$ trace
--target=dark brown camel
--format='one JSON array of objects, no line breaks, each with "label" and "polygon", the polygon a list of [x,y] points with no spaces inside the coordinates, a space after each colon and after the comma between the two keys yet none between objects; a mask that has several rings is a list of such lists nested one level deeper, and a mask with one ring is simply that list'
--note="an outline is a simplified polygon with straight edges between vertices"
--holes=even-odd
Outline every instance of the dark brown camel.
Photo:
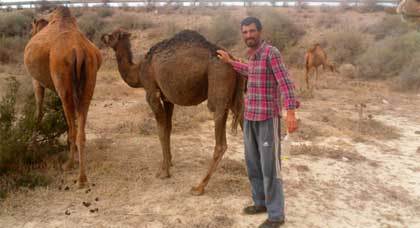
[{"label": "dark brown camel", "polygon": [[215,130],[216,143],[213,157],[207,174],[198,186],[192,188],[191,193],[195,195],[203,194],[204,190],[227,148],[226,135],[226,125],[229,109],[234,113],[233,127],[236,128],[237,123],[242,121],[243,91],[243,81],[229,65],[222,62],[216,57],[216,52],[219,48],[209,42],[197,32],[186,30],[179,33],[170,39],[160,42],[152,47],[146,55],[142,58],[138,64],[133,64],[130,40],[130,33],[119,29],[110,34],[102,35],[102,42],[115,50],[119,72],[124,81],[131,87],[145,89],[148,103],[155,115],[159,129],[158,133],[162,148],[163,156],[162,166],[157,176],[164,178],[170,177],[169,169],[171,165],[170,137],[172,125],[171,121],[174,105],[188,106],[197,105],[208,99],[207,105],[210,111],[214,112]]},{"label": "dark brown camel", "polygon": [[25,67],[35,83],[34,86],[36,97],[38,114],[38,119],[42,117],[41,109],[44,92],[44,88],[50,89],[58,94],[62,103],[67,123],[69,128],[68,133],[68,139],[70,146],[70,158],[64,166],[65,169],[72,168],[76,151],[79,152],[79,187],[83,187],[87,181],[85,170],[86,157],[85,154],[85,128],[88,110],[93,94],[96,82],[96,74],[100,67],[102,60],[99,50],[81,33],[76,24],[76,20],[71,14],[69,8],[60,6],[53,11],[50,16],[48,25],[36,33],[36,26],[35,29],[35,34],[28,43],[25,48],[24,59]]}]

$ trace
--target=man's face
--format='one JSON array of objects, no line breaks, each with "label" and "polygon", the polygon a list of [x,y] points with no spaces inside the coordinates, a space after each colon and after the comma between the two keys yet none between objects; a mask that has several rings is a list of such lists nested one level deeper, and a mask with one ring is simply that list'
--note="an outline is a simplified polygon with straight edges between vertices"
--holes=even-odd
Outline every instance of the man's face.
[{"label": "man's face", "polygon": [[256,26],[255,23],[253,23],[249,25],[243,25],[241,29],[242,35],[243,38],[245,43],[248,47],[253,48],[257,47],[259,45],[260,39],[261,31],[258,31]]}]

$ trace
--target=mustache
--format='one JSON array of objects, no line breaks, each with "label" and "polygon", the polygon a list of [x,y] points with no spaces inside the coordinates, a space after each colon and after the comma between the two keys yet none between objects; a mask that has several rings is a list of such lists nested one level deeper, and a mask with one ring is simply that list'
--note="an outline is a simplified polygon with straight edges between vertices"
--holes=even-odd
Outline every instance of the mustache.
[{"label": "mustache", "polygon": [[244,41],[247,41],[251,40],[255,41],[255,39],[253,38],[249,38]]}]

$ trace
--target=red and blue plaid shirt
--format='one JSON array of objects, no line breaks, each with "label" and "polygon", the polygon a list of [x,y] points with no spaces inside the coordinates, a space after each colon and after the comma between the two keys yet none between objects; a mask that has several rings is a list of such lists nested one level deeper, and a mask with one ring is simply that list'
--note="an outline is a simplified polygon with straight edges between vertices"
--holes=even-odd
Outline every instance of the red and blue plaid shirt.
[{"label": "red and blue plaid shirt", "polygon": [[283,105],[288,111],[297,108],[297,102],[295,99],[294,90],[294,86],[292,82],[289,78],[288,72],[282,60],[281,54],[278,49],[264,42],[262,42],[257,50],[253,53],[249,55],[248,63],[243,63],[236,61],[232,62],[233,69],[247,78],[247,92],[245,98],[245,119],[253,121],[262,121],[276,116],[281,115],[281,95],[283,95]]}]

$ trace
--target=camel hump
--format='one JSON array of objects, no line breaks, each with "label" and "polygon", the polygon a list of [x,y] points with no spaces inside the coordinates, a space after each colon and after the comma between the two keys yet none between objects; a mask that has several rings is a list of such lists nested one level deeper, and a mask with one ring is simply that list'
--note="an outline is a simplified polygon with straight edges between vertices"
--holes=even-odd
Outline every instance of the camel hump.
[{"label": "camel hump", "polygon": [[146,59],[150,60],[153,55],[160,52],[161,51],[170,49],[174,49],[177,45],[184,44],[195,45],[208,49],[212,54],[212,56],[216,56],[216,51],[221,48],[210,42],[202,35],[196,31],[192,30],[184,30],[176,34],[171,38],[170,39],[166,39],[158,43],[151,47],[146,55]]}]

